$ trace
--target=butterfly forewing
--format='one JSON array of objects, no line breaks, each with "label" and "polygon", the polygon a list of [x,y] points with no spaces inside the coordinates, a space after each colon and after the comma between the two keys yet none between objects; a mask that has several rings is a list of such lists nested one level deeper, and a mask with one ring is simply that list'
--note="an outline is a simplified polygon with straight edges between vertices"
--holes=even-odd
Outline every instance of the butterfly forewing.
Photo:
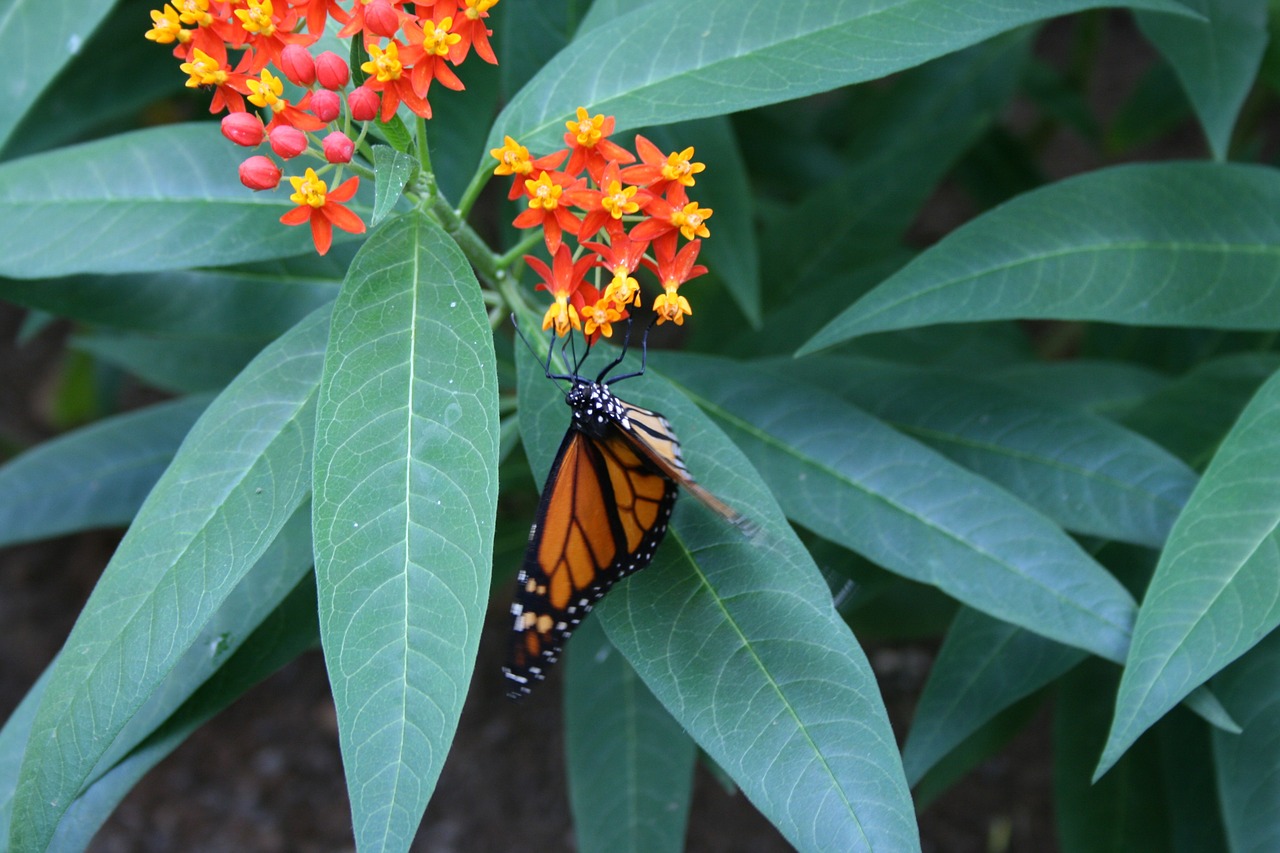
[{"label": "butterfly forewing", "polygon": [[577,417],[552,464],[523,565],[517,577],[517,589],[512,609],[514,624],[510,661],[504,669],[512,699],[529,694],[532,684],[544,678],[546,667],[556,661],[566,640],[595,603],[618,580],[648,564],[664,534],[679,489],[619,425],[610,419],[589,433],[579,428]]}]

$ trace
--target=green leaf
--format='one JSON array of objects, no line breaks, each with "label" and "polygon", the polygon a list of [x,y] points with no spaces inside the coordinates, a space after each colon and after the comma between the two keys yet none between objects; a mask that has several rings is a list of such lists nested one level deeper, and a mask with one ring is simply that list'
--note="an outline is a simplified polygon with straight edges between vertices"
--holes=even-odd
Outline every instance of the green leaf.
[{"label": "green leaf", "polygon": [[1003,491],[819,387],[766,374],[758,366],[696,356],[669,357],[651,360],[714,417],[758,468],[789,517],[822,536],[850,548],[902,576],[938,587],[958,600],[1002,620],[1116,661],[1125,659],[1135,607],[1130,594],[1055,524]]},{"label": "green leaf", "polygon": [[270,341],[266,338],[257,340],[204,338],[138,333],[102,329],[72,336],[69,342],[71,348],[91,355],[97,360],[122,369],[156,388],[180,394],[197,394],[220,390],[236,377]]},{"label": "green leaf", "polygon": [[370,225],[375,226],[391,213],[403,196],[404,187],[413,175],[416,162],[410,155],[389,146],[379,144],[373,146],[373,156],[375,175],[375,202]]},{"label": "green leaf", "polygon": [[1021,196],[957,229],[836,317],[799,351],[803,355],[872,332],[935,324],[1021,318],[1096,320],[1118,323],[1266,330],[1280,325],[1280,172],[1269,167],[1197,163],[1123,165],[1071,178]]},{"label": "green leaf", "polygon": [[957,159],[993,123],[1012,94],[1028,54],[1031,32],[1023,31],[1000,37],[904,73],[858,115],[858,131],[849,150],[842,154],[846,170],[821,184],[786,215],[775,219],[760,241],[771,249],[764,255],[765,281],[787,283],[781,290],[801,295],[817,287],[841,282],[846,286],[873,259],[895,250],[921,206]]},{"label": "green leaf", "polygon": [[1280,542],[1280,457],[1276,447],[1280,429],[1280,374],[1275,375],[1257,392],[1221,446],[1173,530],[1140,609],[1116,704],[1116,715],[1098,771],[1103,773],[1139,735],[1184,697],[1280,625],[1280,564],[1276,561]]},{"label": "green leaf", "polygon": [[1067,528],[1083,534],[1160,547],[1196,483],[1196,474],[1158,445],[1103,418],[954,372],[895,366],[891,363],[852,359],[820,358],[780,364],[784,375],[803,381],[806,376],[821,376],[823,385],[837,395],[1004,488]]},{"label": "green leaf", "polygon": [[243,151],[222,137],[214,123],[155,127],[0,164],[0,218],[7,226],[0,234],[0,275],[12,278],[43,278],[82,272],[103,273],[148,272],[198,266],[216,266],[297,255],[313,250],[308,229],[284,227],[278,217],[295,207],[286,192],[249,193],[237,178]]},{"label": "green leaf", "polygon": [[[627,383],[626,399],[664,413],[679,430],[688,467],[701,482],[761,526],[751,539],[687,497],[677,504],[670,531],[650,567],[619,584],[598,608],[598,616],[612,641],[671,714],[736,781],[767,818],[801,851],[919,850],[917,830],[893,735],[865,656],[833,608],[827,586],[743,456],[696,407],[652,373]],[[559,391],[553,392],[532,356],[520,351],[520,420],[524,445],[535,473],[546,472],[568,422]]]},{"label": "green leaf", "polygon": [[833,4],[825,0],[797,0],[780,16],[777,4],[766,0],[706,0],[698,5],[698,26],[672,27],[689,12],[684,0],[663,0],[632,9],[584,32],[555,57],[508,103],[492,129],[485,149],[500,146],[504,133],[516,137],[532,151],[559,147],[565,124],[579,105],[616,118],[618,131],[722,114],[793,99],[889,75],[1029,23],[1109,4],[1187,14],[1187,9],[1169,0],[1135,0],[1105,4],[1096,0],[1027,0],[1013,7],[993,0],[971,0],[961,9],[943,0],[884,0]]},{"label": "green leaf", "polygon": [[607,639],[596,618],[588,618],[576,631],[566,655],[564,713],[570,803],[574,818],[574,833],[579,853],[682,852],[691,798],[696,749],[693,742],[644,685],[629,664]]},{"label": "green leaf", "polygon": [[1196,469],[1202,469],[1208,462],[1222,440],[1260,386],[1280,368],[1280,353],[1248,353],[1223,357],[1205,362],[1157,392],[1122,418],[1123,424],[1161,444]]},{"label": "green leaf", "polygon": [[1136,14],[1138,25],[1174,68],[1199,117],[1216,161],[1226,161],[1232,131],[1241,107],[1255,80],[1267,42],[1267,0],[1183,0],[1186,6],[1204,15],[1203,20],[1177,15],[1142,12]]},{"label": "green leaf", "polygon": [[143,506],[84,608],[56,664],[35,721],[15,800],[11,841],[15,850],[45,851],[64,811],[90,780],[90,774],[124,728],[176,667],[213,615],[307,497],[315,393],[329,312],[322,308],[264,352],[206,411]]},{"label": "green leaf", "polygon": [[32,686],[17,707],[9,716],[0,730],[0,837],[7,843],[10,833],[13,803],[23,757],[26,750],[33,721],[56,663],[56,657],[55,662],[49,665]]},{"label": "green leaf", "polygon": [[53,848],[59,850],[83,850],[118,804],[141,778],[182,743],[198,728],[256,684],[315,644],[318,638],[314,577],[309,572],[229,657],[169,718],[126,756],[97,779],[69,807],[54,839]]},{"label": "green leaf", "polygon": [[275,339],[321,305],[333,301],[352,254],[339,245],[323,258],[313,254],[227,269],[170,271],[161,273],[111,276],[77,276],[56,280],[25,281],[0,279],[0,299],[91,324],[124,330],[261,341]]},{"label": "green leaf", "polygon": [[1095,784],[1090,781],[1091,762],[1101,743],[1115,682],[1114,674],[1105,663],[1092,659],[1062,680],[1054,716],[1054,785],[1058,835],[1064,853],[1167,853],[1170,835],[1168,809],[1163,794],[1159,745],[1153,738],[1145,739],[1110,775]]},{"label": "green leaf", "polygon": [[1170,384],[1168,378],[1148,368],[1122,361],[1074,359],[1069,361],[1047,362],[1032,362],[1001,368],[989,373],[989,378],[1025,394],[1036,395],[1060,405],[1068,405],[1097,412],[1112,417],[1129,411]]},{"label": "green leaf", "polygon": [[1214,686],[1243,728],[1242,734],[1232,735],[1217,730],[1212,733],[1214,763],[1216,768],[1220,807],[1231,851],[1266,851],[1280,848],[1280,814],[1275,806],[1280,800],[1280,776],[1277,772],[1277,757],[1280,753],[1280,633],[1273,633],[1215,679]]},{"label": "green leaf", "polygon": [[971,608],[961,608],[946,636],[917,705],[903,753],[903,762],[909,784],[916,785],[936,764],[1003,711],[1057,679],[1085,658],[1084,652],[1047,639],[1029,631],[995,619]]},{"label": "green leaf", "polygon": [[498,438],[497,380],[491,332],[478,283],[459,247],[425,214],[415,213],[389,220],[370,237],[355,258],[335,308],[317,413],[313,519],[321,631],[338,718],[339,734],[359,850],[407,850],[447,754],[469,685],[488,593],[496,507]]},{"label": "green leaf", "polygon": [[[65,60],[56,78],[46,86],[39,98],[39,109],[26,112],[6,143],[0,140],[4,160],[64,145],[127,123],[136,123],[141,112],[163,99],[202,98],[207,109],[208,95],[184,88],[184,76],[171,49],[139,37],[139,15],[127,7],[119,6],[88,34],[84,25],[94,23],[83,15],[86,9],[96,16],[111,5],[101,3],[44,2],[23,4],[45,10],[59,6],[79,8],[75,21],[59,35],[65,39],[53,53],[45,53],[36,66],[42,74]],[[45,27],[52,26],[47,15],[41,17],[38,32],[40,37],[48,37]],[[7,56],[15,56],[6,44],[0,50]],[[18,115],[15,107],[13,116],[4,116],[6,124]],[[28,51],[34,46],[29,40],[24,46]]]},{"label": "green leaf", "polygon": [[373,131],[377,136],[387,141],[393,149],[402,153],[407,153],[413,148],[413,135],[402,119],[397,115],[393,114],[388,122],[383,122],[380,117],[374,119]]},{"label": "green leaf", "polygon": [[100,527],[125,526],[130,522],[193,425],[209,403],[207,396],[162,403],[134,412],[110,418],[43,443],[0,466],[0,547]]},{"label": "green leaf", "polygon": [[12,0],[0,16],[0,56],[6,57],[6,92],[5,109],[0,110],[0,150],[4,147],[15,127],[62,68],[71,63],[78,49],[101,20],[111,12],[112,5],[91,0]]}]

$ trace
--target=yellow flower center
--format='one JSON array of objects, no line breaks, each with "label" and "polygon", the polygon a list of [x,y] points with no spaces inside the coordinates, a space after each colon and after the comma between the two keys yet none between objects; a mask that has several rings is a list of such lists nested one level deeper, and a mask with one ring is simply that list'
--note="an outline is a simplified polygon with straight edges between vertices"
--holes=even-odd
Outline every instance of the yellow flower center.
[{"label": "yellow flower center", "polygon": [[478,20],[499,1],[497,0],[466,0],[466,4],[465,15],[471,20]]},{"label": "yellow flower center", "polygon": [[398,51],[397,42],[391,41],[383,51],[376,45],[369,45],[368,49],[371,59],[361,65],[362,70],[369,74],[375,75],[377,81],[383,83],[400,79],[403,67],[398,58]]},{"label": "yellow flower center", "polygon": [[529,208],[540,208],[550,211],[556,209],[564,187],[554,184],[548,174],[544,172],[537,181],[525,180],[526,187],[531,195],[529,202]]},{"label": "yellow flower center", "polygon": [[586,147],[594,147],[601,138],[604,119],[603,114],[599,114],[594,117],[589,117],[585,108],[579,107],[576,112],[576,121],[571,121],[566,123],[567,128],[576,135],[576,140],[579,145]]},{"label": "yellow flower center", "polygon": [[274,76],[269,70],[264,68],[261,73],[260,80],[247,80],[246,84],[250,91],[249,101],[258,107],[270,107],[274,109],[280,109],[286,102],[282,101],[283,85],[281,78]]},{"label": "yellow flower center", "polygon": [[249,8],[235,11],[236,17],[240,19],[246,32],[268,37],[274,34],[276,30],[272,0],[247,0]]},{"label": "yellow flower center", "polygon": [[639,205],[631,199],[636,193],[636,187],[629,187],[623,188],[619,181],[612,181],[609,186],[608,193],[603,196],[601,202],[603,209],[611,215],[613,219],[621,219],[624,214],[634,213],[639,209]]},{"label": "yellow flower center", "polygon": [[319,178],[312,168],[308,168],[304,176],[289,178],[294,191],[290,198],[292,202],[298,205],[306,205],[317,209],[323,207],[326,202],[327,184]]},{"label": "yellow flower center", "polygon": [[445,17],[437,25],[429,21],[425,22],[423,28],[426,35],[423,46],[427,53],[442,57],[447,56],[451,46],[458,43],[462,38],[460,34],[450,33],[453,21],[451,17]]},{"label": "yellow flower center", "polygon": [[207,26],[212,22],[212,15],[208,12],[209,0],[182,0],[177,4],[181,22],[188,25]]},{"label": "yellow flower center", "polygon": [[227,79],[227,73],[222,67],[220,63],[196,47],[193,52],[191,61],[180,65],[180,70],[190,76],[185,86],[193,88],[200,86],[217,86],[223,84]]}]

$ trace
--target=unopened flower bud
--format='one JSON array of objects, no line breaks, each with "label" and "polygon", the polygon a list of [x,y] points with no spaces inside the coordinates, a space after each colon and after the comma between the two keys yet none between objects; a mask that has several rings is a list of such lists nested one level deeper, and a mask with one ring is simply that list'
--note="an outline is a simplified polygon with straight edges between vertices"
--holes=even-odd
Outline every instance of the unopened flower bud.
[{"label": "unopened flower bud", "polygon": [[380,107],[380,98],[378,93],[366,86],[359,86],[348,95],[347,100],[352,119],[358,121],[369,121],[374,119],[378,114]]},{"label": "unopened flower bud", "polygon": [[281,177],[281,169],[268,157],[261,155],[255,155],[242,162],[239,168],[239,176],[242,184],[254,191],[273,189],[278,185]]},{"label": "unopened flower bud", "polygon": [[330,163],[346,163],[351,160],[354,150],[354,142],[342,132],[334,131],[326,136],[322,142],[322,146],[325,158]]},{"label": "unopened flower bud", "polygon": [[221,125],[221,131],[225,137],[237,144],[246,147],[255,147],[261,143],[264,137],[264,128],[261,120],[257,115],[247,112],[232,112],[222,118]]},{"label": "unopened flower bud", "polygon": [[316,78],[323,88],[333,90],[340,89],[348,83],[350,76],[348,65],[340,56],[331,51],[326,51],[315,57]]},{"label": "unopened flower bud", "polygon": [[287,79],[298,86],[307,87],[314,83],[316,78],[316,68],[314,59],[308,50],[300,44],[287,44],[281,52],[279,66]]},{"label": "unopened flower bud", "polygon": [[282,158],[287,160],[300,154],[307,149],[307,137],[303,132],[289,125],[279,125],[271,130],[269,136],[270,145],[273,151]]},{"label": "unopened flower bud", "polygon": [[371,0],[365,7],[364,15],[365,29],[380,37],[389,38],[395,36],[399,29],[400,23],[399,17],[391,4],[388,0]]},{"label": "unopened flower bud", "polygon": [[309,106],[313,114],[326,124],[331,122],[339,116],[341,108],[341,98],[338,93],[325,89],[313,91],[309,102]]}]

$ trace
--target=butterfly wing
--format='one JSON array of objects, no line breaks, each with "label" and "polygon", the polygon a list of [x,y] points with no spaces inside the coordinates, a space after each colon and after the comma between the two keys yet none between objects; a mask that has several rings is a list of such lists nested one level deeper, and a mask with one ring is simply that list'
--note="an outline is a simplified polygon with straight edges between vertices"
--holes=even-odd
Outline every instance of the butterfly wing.
[{"label": "butterfly wing", "polygon": [[620,428],[632,436],[647,458],[667,477],[677,483],[709,508],[739,528],[749,533],[755,527],[746,518],[718,498],[695,480],[689,472],[683,460],[679,442],[670,424],[664,416],[656,412],[618,399],[625,416],[619,424]]},{"label": "butterfly wing", "polygon": [[665,531],[679,489],[628,433],[620,428],[608,430],[602,439],[571,429],[558,452],[545,486],[517,584],[512,610],[514,625],[510,657],[503,674],[509,681],[509,697],[518,698],[529,693],[534,682],[544,679],[546,667],[556,661],[566,640],[598,599],[618,580],[648,564]]}]

